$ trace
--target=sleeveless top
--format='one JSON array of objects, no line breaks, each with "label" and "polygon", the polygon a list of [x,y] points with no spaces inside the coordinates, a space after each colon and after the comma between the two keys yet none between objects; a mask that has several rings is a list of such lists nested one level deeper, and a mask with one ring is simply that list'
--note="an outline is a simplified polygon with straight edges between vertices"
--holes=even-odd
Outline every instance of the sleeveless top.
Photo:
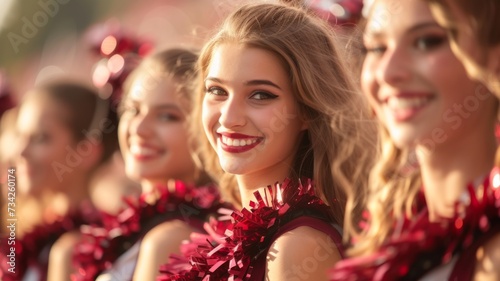
[{"label": "sleeveless top", "polygon": [[[270,246],[282,235],[297,228],[302,226],[309,227],[322,232],[328,235],[331,241],[320,241],[322,251],[332,255],[332,241],[343,258],[344,258],[344,248],[342,241],[341,230],[337,227],[323,220],[317,218],[306,216],[302,216],[291,221],[280,228],[270,241]],[[256,260],[254,269],[252,273],[252,277],[247,280],[258,281],[265,281],[266,261],[267,252],[264,253]]]},{"label": "sleeveless top", "polygon": [[[250,209],[245,208],[239,211],[220,210],[221,216],[218,221],[213,220],[211,226],[207,225],[209,235],[193,237],[181,247],[181,255],[172,255],[168,263],[160,268],[161,276],[156,280],[163,281],[213,280],[222,281],[232,280],[255,281],[261,281],[265,279],[266,257],[273,242],[279,237],[285,233],[301,226],[307,226],[325,233],[330,237],[339,252],[343,255],[342,241],[340,232],[335,226],[329,215],[329,207],[315,194],[311,179],[294,184],[287,178],[282,185],[268,186],[266,195],[263,199],[258,191],[254,192],[255,200],[250,205]],[[331,251],[332,241],[325,241],[324,245],[325,251]]]},{"label": "sleeveless top", "polygon": [[[224,205],[220,199],[217,188],[211,185],[195,187],[176,180],[174,188],[158,186],[159,198],[152,205],[145,200],[147,195],[143,194],[138,200],[126,199],[128,206],[116,216],[104,215],[104,227],[87,226],[82,229],[83,238],[77,246],[73,255],[73,264],[78,271],[71,276],[73,281],[94,281],[98,277],[104,280],[131,280],[133,275],[139,252],[140,242],[147,232],[161,223],[174,220],[180,220],[201,231],[204,222],[208,216]],[[120,278],[116,279],[117,274]]]}]

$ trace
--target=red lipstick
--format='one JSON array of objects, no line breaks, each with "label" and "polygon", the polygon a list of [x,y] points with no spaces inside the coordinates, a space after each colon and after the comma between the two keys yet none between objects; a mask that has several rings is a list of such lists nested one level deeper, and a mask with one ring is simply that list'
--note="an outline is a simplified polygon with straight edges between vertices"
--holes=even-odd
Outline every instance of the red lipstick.
[{"label": "red lipstick", "polygon": [[[219,134],[219,139],[222,149],[227,152],[232,153],[240,153],[248,151],[252,149],[261,143],[263,139],[262,137],[258,137],[246,135],[238,133],[233,133],[223,132]],[[231,143],[236,140],[248,142],[248,144],[242,145],[239,144],[237,145],[228,144],[227,142]]]}]

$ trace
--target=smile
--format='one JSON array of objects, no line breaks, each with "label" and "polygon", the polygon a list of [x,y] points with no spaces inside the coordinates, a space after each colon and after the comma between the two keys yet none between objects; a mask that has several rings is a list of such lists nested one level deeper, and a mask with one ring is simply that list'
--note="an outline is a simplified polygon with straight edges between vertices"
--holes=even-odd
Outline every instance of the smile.
[{"label": "smile", "polygon": [[427,104],[431,99],[430,97],[410,97],[412,98],[404,97],[405,98],[399,97],[392,97],[388,99],[387,104],[391,109],[401,109],[418,108],[423,106]]},{"label": "smile", "polygon": [[395,96],[389,97],[386,101],[386,105],[389,110],[395,121],[399,122],[403,122],[408,121],[415,117],[422,110],[428,105],[433,98],[432,96],[426,95],[425,96],[421,95],[422,96]]},{"label": "smile", "polygon": [[255,147],[262,142],[262,137],[255,137],[239,134],[233,134],[223,133],[225,135],[219,134],[219,139],[222,149],[227,152],[234,153],[241,153],[250,150]]},{"label": "smile", "polygon": [[160,152],[158,149],[154,149],[150,147],[133,144],[129,147],[130,152],[136,160],[142,161],[151,159],[152,158],[160,154]]}]

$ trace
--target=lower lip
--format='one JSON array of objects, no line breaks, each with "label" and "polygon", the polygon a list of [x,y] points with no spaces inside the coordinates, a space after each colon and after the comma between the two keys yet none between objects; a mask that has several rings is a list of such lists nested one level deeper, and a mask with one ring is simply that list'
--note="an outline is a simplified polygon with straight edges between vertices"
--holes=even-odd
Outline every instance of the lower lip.
[{"label": "lower lip", "polygon": [[414,117],[428,105],[426,104],[425,104],[418,107],[415,107],[403,109],[398,109],[388,108],[395,121],[400,122],[410,121],[411,119],[416,118]]},{"label": "lower lip", "polygon": [[229,146],[226,144],[222,142],[221,137],[219,137],[219,141],[223,150],[230,153],[242,153],[250,150],[257,146],[259,143],[260,145],[261,140],[257,140],[256,142],[249,145],[241,146]]},{"label": "lower lip", "polygon": [[132,155],[132,156],[136,161],[143,162],[151,160],[155,158],[157,156],[147,155]]}]

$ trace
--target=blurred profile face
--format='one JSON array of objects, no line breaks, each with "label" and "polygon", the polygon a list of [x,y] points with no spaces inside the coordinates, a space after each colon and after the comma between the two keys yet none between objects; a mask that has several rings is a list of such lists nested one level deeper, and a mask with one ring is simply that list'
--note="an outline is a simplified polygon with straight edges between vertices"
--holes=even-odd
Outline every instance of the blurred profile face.
[{"label": "blurred profile face", "polygon": [[[479,124],[491,124],[495,114],[495,101],[485,88],[468,79],[465,69],[452,52],[448,43],[446,30],[437,24],[424,1],[418,0],[397,1],[391,0],[376,0],[365,28],[364,43],[367,53],[363,66],[361,82],[363,91],[368,97],[378,117],[383,123],[397,146],[406,147],[413,145],[427,145],[436,146],[459,140],[465,135],[473,133]],[[392,14],[386,15],[387,11],[394,8],[395,3],[400,6]]]},{"label": "blurred profile face", "polygon": [[212,146],[218,155],[221,166],[228,173],[240,175],[258,175],[262,177],[275,176],[274,181],[281,181],[287,176],[290,170],[300,137],[306,126],[299,116],[298,105],[292,91],[292,87],[287,73],[276,56],[265,50],[238,44],[225,43],[218,46],[214,49],[205,79],[205,94],[202,108],[203,124],[205,132]]},{"label": "blurred profile face", "polygon": [[176,179],[186,181],[194,181],[195,166],[190,154],[188,143],[188,136],[185,112],[186,104],[181,99],[175,81],[161,76],[151,78],[149,74],[138,74],[123,102],[123,110],[118,129],[120,148],[124,159],[126,172],[130,178],[139,181],[145,180],[153,182],[163,183],[171,179]]},{"label": "blurred profile face", "polygon": [[43,98],[31,97],[21,105],[17,122],[17,129],[20,148],[20,155],[16,162],[18,186],[22,192],[37,194],[46,190],[62,190],[71,180],[74,175],[74,168],[78,169],[78,159],[76,154],[76,142],[71,132],[63,122],[64,118],[67,113],[63,111],[58,103]]},{"label": "blurred profile face", "polygon": [[431,11],[439,24],[447,31],[452,50],[464,65],[467,72],[471,78],[482,82],[486,85],[500,98],[500,46],[492,47],[487,48],[480,46],[477,36],[477,31],[472,27],[470,18],[451,0],[445,0],[445,6],[435,3],[430,4]]}]

